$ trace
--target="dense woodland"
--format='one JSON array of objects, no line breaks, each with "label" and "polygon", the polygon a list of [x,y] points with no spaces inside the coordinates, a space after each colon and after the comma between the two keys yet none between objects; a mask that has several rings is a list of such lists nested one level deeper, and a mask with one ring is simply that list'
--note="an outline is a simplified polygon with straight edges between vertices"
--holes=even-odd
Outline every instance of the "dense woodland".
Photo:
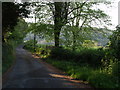
[{"label": "dense woodland", "polygon": [[[41,57],[42,60],[49,63],[65,72],[70,76],[76,79],[86,81],[91,85],[96,88],[120,88],[119,83],[120,85],[120,57],[119,53],[120,49],[120,25],[116,26],[116,30],[109,30],[107,27],[111,25],[110,19],[108,15],[103,11],[99,9],[93,8],[101,4],[105,4],[109,6],[111,2],[90,2],[84,1],[86,2],[30,2],[20,3],[6,2],[2,3],[2,49],[3,57],[2,55],[3,73],[5,73],[15,60],[15,48],[19,45],[24,45],[23,48]],[[25,18],[33,18],[35,21],[31,23],[25,22]],[[38,43],[43,40],[49,44]],[[33,35],[31,39],[25,37]]]}]

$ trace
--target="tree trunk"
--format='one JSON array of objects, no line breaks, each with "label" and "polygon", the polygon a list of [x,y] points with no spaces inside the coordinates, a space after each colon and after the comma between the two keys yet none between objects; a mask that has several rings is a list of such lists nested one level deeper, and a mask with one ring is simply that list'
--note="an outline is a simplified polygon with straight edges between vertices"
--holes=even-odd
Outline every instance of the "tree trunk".
[{"label": "tree trunk", "polygon": [[76,47],[76,36],[74,31],[72,32],[73,34],[73,51],[75,51]]},{"label": "tree trunk", "polygon": [[55,42],[55,47],[59,47],[59,41],[60,31],[55,30],[54,35],[55,33],[55,38],[54,36]]},{"label": "tree trunk", "polygon": [[55,47],[59,47],[59,39],[60,33],[62,26],[62,19],[61,15],[62,9],[62,2],[55,2],[54,5],[55,5],[55,9],[54,22],[54,35],[55,43]]},{"label": "tree trunk", "polygon": [[66,24],[67,23],[68,9],[68,3],[66,2],[54,2],[55,9],[54,16],[54,35],[55,43],[55,47],[59,47],[59,41],[60,33],[62,26]]}]

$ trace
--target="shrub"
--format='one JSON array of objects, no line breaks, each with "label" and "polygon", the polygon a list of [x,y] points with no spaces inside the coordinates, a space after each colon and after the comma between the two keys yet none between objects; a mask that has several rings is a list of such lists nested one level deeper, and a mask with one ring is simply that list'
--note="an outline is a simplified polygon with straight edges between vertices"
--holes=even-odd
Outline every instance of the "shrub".
[{"label": "shrub", "polygon": [[[120,62],[117,62],[113,64],[112,69],[112,74],[115,79],[116,79],[116,84],[117,82],[119,86],[120,84]],[[120,89],[120,86],[119,87]]]},{"label": "shrub", "polygon": [[62,70],[72,77],[76,79],[80,79],[86,81],[91,74],[92,76],[93,69],[89,67],[83,66],[79,66],[77,63],[69,61],[64,61],[54,60],[48,59],[47,62],[50,63],[56,67]]},{"label": "shrub", "polygon": [[120,76],[120,62],[117,62],[113,64],[112,69],[112,74],[115,76]]},{"label": "shrub", "polygon": [[88,48],[97,46],[98,43],[93,40],[84,40],[83,44],[81,45],[84,47],[88,47]]},{"label": "shrub", "polygon": [[53,58],[61,60],[74,60],[75,62],[84,63],[88,64],[94,67],[99,66],[102,64],[101,61],[101,60],[105,55],[105,51],[104,50],[94,49],[83,49],[78,52],[75,52],[74,50],[74,52],[70,50],[62,48],[55,48],[51,51],[50,56],[52,58]]},{"label": "shrub", "polygon": [[119,87],[120,88],[119,86],[120,82],[120,70],[119,72],[120,66],[120,62],[115,58],[111,58],[110,60],[104,61],[103,60],[104,64],[104,67],[102,67],[101,72],[104,73],[105,73],[112,76],[111,79],[112,80],[113,80],[115,87]]},{"label": "shrub", "polygon": [[116,29],[113,33],[110,38],[111,43],[110,46],[111,50],[112,49],[116,51],[113,53],[115,53],[115,57],[120,61],[120,52],[119,54],[120,46],[120,26],[119,24],[116,28]]},{"label": "shrub", "polygon": [[50,57],[51,58],[53,58],[61,60],[67,60],[74,59],[74,53],[70,50],[62,48],[54,48],[51,50]]},{"label": "shrub", "polygon": [[104,56],[105,55],[104,50],[92,49],[84,49],[80,51],[75,60],[78,62],[82,63],[86,63],[94,67],[102,65],[101,64],[101,60]]},{"label": "shrub", "polygon": [[51,59],[47,59],[47,62],[51,63],[51,64],[67,73],[67,74],[75,79],[79,79],[82,80],[87,81],[93,86],[97,88],[119,88],[119,84],[120,84],[118,81],[118,77],[117,79],[116,76],[114,76],[118,73],[114,73],[116,74],[114,75],[109,74],[105,72],[102,72],[98,69],[94,69],[88,66],[81,66],[77,63],[69,61],[63,61]]},{"label": "shrub", "polygon": [[102,63],[101,64],[101,60],[105,55],[105,51],[104,50],[94,49],[83,49],[78,52],[62,48],[56,48],[52,49],[52,50],[50,54],[50,58],[62,60],[68,60],[66,61],[70,60],[68,61],[72,60],[78,63],[79,61],[79,63],[83,63],[84,65],[84,63],[88,64],[93,67],[97,67],[101,65]]},{"label": "shrub", "polygon": [[116,88],[116,86],[114,78],[110,75],[106,73],[95,72],[95,73],[88,78],[88,82],[93,86],[97,88]]},{"label": "shrub", "polygon": [[8,69],[13,63],[15,58],[14,53],[13,45],[6,43],[2,43],[2,73],[6,72]]},{"label": "shrub", "polygon": [[[32,52],[34,52],[34,40],[30,40],[24,43],[24,47],[22,47]],[[37,41],[35,41],[35,44],[37,44]],[[36,46],[35,45],[35,47],[36,47]]]},{"label": "shrub", "polygon": [[77,79],[81,79],[82,80],[87,81],[88,77],[92,75],[92,73],[94,70],[89,67],[83,66],[85,67],[77,66],[78,67],[74,68],[74,72],[75,73],[71,72],[71,76]]}]

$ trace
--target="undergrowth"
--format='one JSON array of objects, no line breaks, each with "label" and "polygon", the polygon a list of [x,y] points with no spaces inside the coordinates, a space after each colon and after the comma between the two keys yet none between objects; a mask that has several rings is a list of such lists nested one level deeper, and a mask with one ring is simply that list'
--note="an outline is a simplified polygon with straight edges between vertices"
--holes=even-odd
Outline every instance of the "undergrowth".
[{"label": "undergrowth", "polygon": [[98,88],[120,88],[119,85],[120,83],[118,82],[118,78],[113,75],[114,74],[109,74],[105,72],[103,72],[99,69],[95,69],[90,67],[86,65],[81,65],[77,63],[68,61],[55,60],[51,59],[46,59],[46,63],[47,62],[60,69],[67,73],[68,75],[74,78],[79,80],[88,81],[90,85],[91,84],[93,87]]},{"label": "undergrowth", "polygon": [[15,58],[15,54],[14,47],[12,44],[8,43],[3,43],[2,46],[2,73],[4,74],[10,67],[14,62]]}]

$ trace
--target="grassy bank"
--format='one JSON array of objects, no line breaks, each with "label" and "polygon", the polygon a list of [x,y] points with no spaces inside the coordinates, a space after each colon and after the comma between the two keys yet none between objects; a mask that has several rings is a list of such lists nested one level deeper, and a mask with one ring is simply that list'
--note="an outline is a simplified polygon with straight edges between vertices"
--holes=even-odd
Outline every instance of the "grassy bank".
[{"label": "grassy bank", "polygon": [[9,43],[2,43],[2,74],[3,74],[12,66],[15,61],[15,49],[16,45],[15,42],[11,41],[7,42]]},{"label": "grassy bank", "polygon": [[86,81],[94,87],[97,88],[116,88],[120,87],[117,85],[119,85],[118,83],[118,79],[112,75],[105,72],[102,72],[101,69],[95,69],[88,66],[82,65],[80,65],[74,62],[67,61],[63,61],[50,59],[46,59],[46,63],[47,62],[60,69],[65,72],[70,76],[76,79]]}]

